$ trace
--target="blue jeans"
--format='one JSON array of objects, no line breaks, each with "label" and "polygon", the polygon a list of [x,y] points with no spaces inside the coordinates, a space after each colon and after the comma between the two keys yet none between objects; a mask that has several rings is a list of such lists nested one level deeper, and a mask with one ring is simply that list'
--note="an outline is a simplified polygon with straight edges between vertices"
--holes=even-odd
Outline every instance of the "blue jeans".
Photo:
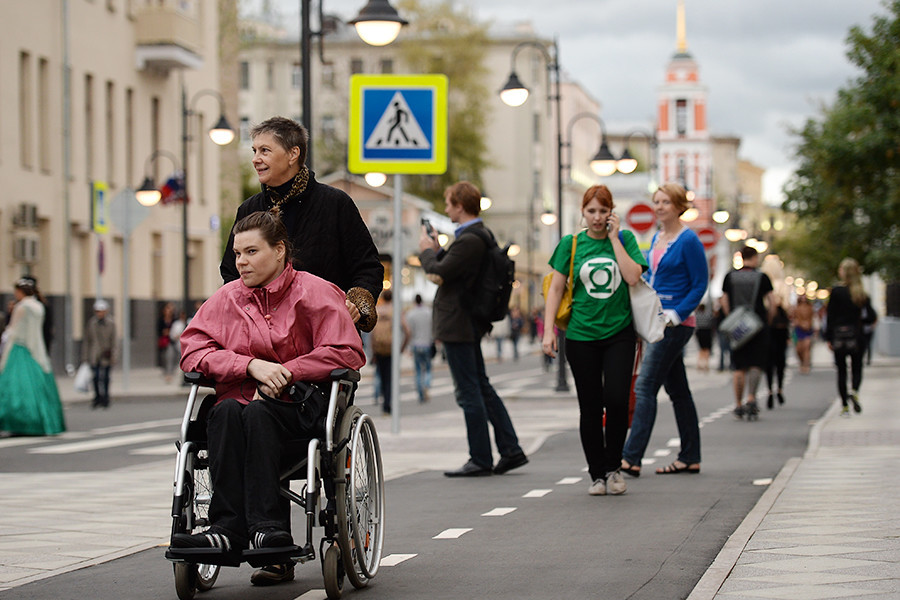
[{"label": "blue jeans", "polygon": [[694,328],[681,325],[667,328],[663,339],[647,346],[635,388],[636,404],[630,433],[623,450],[623,458],[631,465],[640,465],[650,439],[657,412],[657,397],[660,387],[664,387],[672,402],[680,439],[681,449],[676,459],[688,465],[700,462],[700,437],[697,413],[689,387],[683,360],[685,347],[692,337]]},{"label": "blue jeans", "polygon": [[445,342],[444,347],[449,368],[453,379],[457,404],[463,409],[466,425],[470,457],[471,461],[483,468],[491,468],[493,464],[488,422],[493,426],[496,443],[501,457],[511,457],[522,453],[512,422],[502,401],[492,386],[486,374],[480,343],[476,342]]},{"label": "blue jeans", "polygon": [[414,359],[416,388],[418,392],[419,402],[425,401],[425,396],[427,389],[431,387],[431,377],[432,359],[430,347],[414,347],[412,351]]}]

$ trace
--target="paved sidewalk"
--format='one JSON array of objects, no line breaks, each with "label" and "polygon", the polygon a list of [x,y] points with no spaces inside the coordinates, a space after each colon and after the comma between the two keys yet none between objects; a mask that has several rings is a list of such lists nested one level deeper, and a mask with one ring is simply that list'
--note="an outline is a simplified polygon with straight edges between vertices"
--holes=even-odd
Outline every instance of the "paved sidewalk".
[{"label": "paved sidewalk", "polygon": [[[806,455],[790,460],[726,544],[688,599],[693,600],[758,600],[762,599],[821,600],[843,598],[900,598],[900,511],[896,502],[900,495],[900,406],[897,399],[897,387],[900,382],[900,358],[876,357],[872,366],[865,368],[861,394],[862,413],[841,417],[839,399],[813,427]],[[831,357],[821,353],[817,365]]]}]

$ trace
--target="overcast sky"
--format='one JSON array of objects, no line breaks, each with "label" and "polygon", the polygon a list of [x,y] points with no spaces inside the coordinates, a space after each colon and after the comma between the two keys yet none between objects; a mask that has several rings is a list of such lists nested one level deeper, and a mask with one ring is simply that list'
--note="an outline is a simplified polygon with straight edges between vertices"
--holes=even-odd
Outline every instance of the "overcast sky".
[{"label": "overcast sky", "polygon": [[[685,0],[688,50],[699,63],[701,81],[708,87],[709,127],[714,134],[735,135],[742,139],[739,156],[767,169],[766,194],[770,203],[778,200],[776,191],[792,168],[792,148],[794,141],[787,128],[802,125],[806,118],[816,115],[819,104],[832,102],[836,91],[859,74],[846,58],[846,35],[855,23],[870,32],[873,15],[887,13],[880,0]],[[499,25],[530,20],[538,35],[559,38],[560,64],[569,77],[581,83],[602,105],[601,115],[610,130],[617,130],[616,123],[653,123],[657,91],[676,44],[676,0],[455,0],[458,5],[472,8],[477,19]],[[313,0],[324,2],[325,12],[352,19],[366,0]],[[299,0],[271,0],[289,25],[298,22]],[[262,0],[241,0],[245,10],[261,4]]]}]

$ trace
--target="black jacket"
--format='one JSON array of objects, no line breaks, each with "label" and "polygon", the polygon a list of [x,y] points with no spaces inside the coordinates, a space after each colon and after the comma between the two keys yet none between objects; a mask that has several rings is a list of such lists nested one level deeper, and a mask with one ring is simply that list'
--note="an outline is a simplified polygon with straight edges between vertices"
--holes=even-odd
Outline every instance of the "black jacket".
[{"label": "black jacket", "polygon": [[863,326],[875,322],[876,314],[867,295],[864,305],[860,307],[854,303],[847,287],[840,284],[832,289],[826,311],[826,323],[824,334],[826,341],[834,343],[835,331],[840,326],[852,326],[856,333],[857,337],[861,337],[863,332]]},{"label": "black jacket", "polygon": [[[306,190],[297,198],[291,199],[282,206],[282,217],[293,246],[293,264],[296,269],[309,272],[335,284],[345,292],[354,287],[365,288],[377,300],[383,286],[384,269],[369,231],[352,199],[343,191],[316,181],[311,172]],[[267,195],[267,189],[264,185],[262,191],[244,201],[238,209],[235,222],[256,211],[271,209],[272,202]],[[239,277],[235,262],[232,233],[229,237],[220,267],[221,276],[226,283]]]},{"label": "black jacket", "polygon": [[470,315],[463,307],[463,297],[474,287],[487,247],[484,241],[470,230],[476,228],[486,228],[479,222],[464,229],[452,244],[445,250],[435,251],[428,249],[420,253],[420,262],[427,273],[439,275],[443,281],[436,293],[433,304],[433,337],[444,342],[478,342],[487,331],[484,327],[476,327]]}]

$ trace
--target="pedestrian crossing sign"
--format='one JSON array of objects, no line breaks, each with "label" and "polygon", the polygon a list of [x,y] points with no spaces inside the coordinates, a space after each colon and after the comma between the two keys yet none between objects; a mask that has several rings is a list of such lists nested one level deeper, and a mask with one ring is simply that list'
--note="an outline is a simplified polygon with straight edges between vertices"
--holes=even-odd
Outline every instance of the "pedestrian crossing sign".
[{"label": "pedestrian crossing sign", "polygon": [[447,169],[447,100],[448,80],[445,75],[352,75],[350,82],[350,107],[348,153],[348,169],[353,173],[380,172],[390,174],[442,174]]}]

